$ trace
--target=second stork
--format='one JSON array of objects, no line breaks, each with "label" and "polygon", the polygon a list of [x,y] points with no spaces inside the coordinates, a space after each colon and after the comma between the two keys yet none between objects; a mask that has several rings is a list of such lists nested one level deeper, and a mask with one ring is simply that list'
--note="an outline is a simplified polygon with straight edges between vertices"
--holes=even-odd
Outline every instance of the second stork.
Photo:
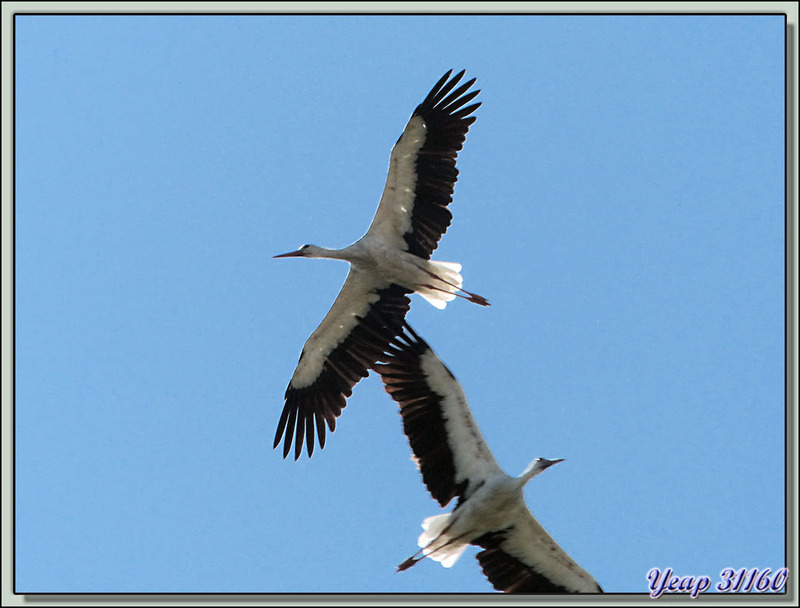
[{"label": "second stork", "polygon": [[531,479],[561,460],[534,459],[520,477],[510,477],[499,467],[474,419],[460,384],[422,338],[406,325],[406,332],[396,338],[390,350],[391,358],[375,368],[381,375],[387,391],[399,405],[404,430],[429,492],[443,507],[456,497],[458,502],[452,512],[428,517],[422,524],[424,531],[418,538],[420,551],[400,564],[398,570],[406,570],[426,556],[450,568],[469,544],[484,548],[476,556],[485,575],[497,590],[516,593],[603,593],[596,581],[565,552],[536,520],[525,504],[523,488]]}]

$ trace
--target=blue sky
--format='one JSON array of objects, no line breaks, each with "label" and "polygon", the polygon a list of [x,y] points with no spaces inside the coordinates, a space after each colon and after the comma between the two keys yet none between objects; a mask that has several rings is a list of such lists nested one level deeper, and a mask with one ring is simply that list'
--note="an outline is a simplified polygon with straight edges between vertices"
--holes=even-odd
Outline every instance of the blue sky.
[{"label": "blue sky", "polygon": [[16,592],[490,592],[470,549],[451,570],[430,561],[398,574],[394,567],[415,551],[422,518],[438,513],[412,462],[396,408],[374,374],[358,384],[325,449],[294,463],[271,448],[285,390],[304,342],[329,309],[348,270],[342,262],[270,259],[305,243],[341,248],[359,238],[369,225],[383,187],[390,150],[416,105],[446,70],[464,68],[482,90],[480,107],[459,160],[452,223],[434,259],[462,262],[466,288],[491,300],[489,309],[457,300],[440,312],[415,295],[408,319],[459,379],[497,460],[512,475],[536,456],[567,459],[527,486],[526,501],[543,526],[609,592],[647,592],[646,574],[653,566],[716,579],[723,568],[784,567],[784,18],[777,16],[120,16],[20,16],[15,20]]}]

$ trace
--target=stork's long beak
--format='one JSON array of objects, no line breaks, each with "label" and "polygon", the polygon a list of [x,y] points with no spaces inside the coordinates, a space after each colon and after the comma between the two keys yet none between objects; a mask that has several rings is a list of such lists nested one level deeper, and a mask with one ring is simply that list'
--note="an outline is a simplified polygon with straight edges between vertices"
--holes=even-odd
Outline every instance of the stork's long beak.
[{"label": "stork's long beak", "polygon": [[273,258],[295,257],[302,257],[303,254],[302,254],[301,250],[296,250],[298,251],[294,251],[278,255],[273,256]]}]

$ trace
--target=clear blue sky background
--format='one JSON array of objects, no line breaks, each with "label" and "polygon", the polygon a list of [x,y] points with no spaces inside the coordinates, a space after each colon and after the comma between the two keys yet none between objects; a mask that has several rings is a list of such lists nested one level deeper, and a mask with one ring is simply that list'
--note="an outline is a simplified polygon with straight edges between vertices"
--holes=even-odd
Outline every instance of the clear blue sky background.
[{"label": "clear blue sky background", "polygon": [[413,465],[396,408],[374,374],[358,385],[325,449],[294,463],[271,449],[284,392],[304,342],[329,309],[348,270],[341,262],[270,259],[303,243],[344,247],[364,234],[382,192],[390,150],[415,107],[447,68],[465,69],[479,80],[482,104],[461,156],[450,228],[435,259],[462,262],[466,288],[490,298],[490,309],[456,301],[440,312],[415,295],[408,319],[462,382],[476,417],[501,466],[517,475],[534,456],[567,459],[525,488],[528,506],[553,537],[610,592],[647,592],[645,575],[652,566],[716,578],[723,568],[784,566],[784,20],[782,16],[277,17],[273,16],[25,17],[16,18],[16,590],[20,592],[491,592],[470,549],[451,570],[430,561],[398,574],[394,567],[414,552],[422,518],[439,512]]}]

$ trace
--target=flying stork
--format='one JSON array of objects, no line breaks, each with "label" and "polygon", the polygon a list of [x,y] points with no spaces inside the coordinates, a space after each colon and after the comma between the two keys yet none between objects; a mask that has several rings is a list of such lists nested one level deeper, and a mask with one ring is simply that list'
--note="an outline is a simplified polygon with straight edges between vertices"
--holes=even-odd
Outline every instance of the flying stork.
[{"label": "flying stork", "polygon": [[452,566],[470,543],[484,548],[476,556],[485,575],[497,591],[520,593],[603,593],[596,581],[568,555],[541,526],[526,506],[522,489],[526,483],[549,467],[562,461],[535,458],[518,478],[509,476],[498,466],[473,417],[461,386],[449,370],[423,340],[406,323],[405,330],[393,340],[384,363],[374,366],[382,378],[386,390],[399,405],[404,429],[426,486],[433,497],[444,508],[454,497],[458,500],[453,512],[427,517],[422,524],[424,531],[418,538],[419,551],[398,566],[398,571],[406,570],[425,557],[441,562],[446,568]]},{"label": "flying stork", "polygon": [[321,449],[325,444],[325,423],[333,433],[335,423],[355,385],[376,362],[396,334],[400,331],[410,305],[409,294],[416,291],[435,307],[442,309],[457,296],[484,306],[489,304],[485,298],[462,289],[461,264],[429,260],[453,216],[448,208],[457,179],[456,158],[470,126],[476,119],[472,114],[481,103],[468,104],[480,91],[467,92],[474,82],[474,78],[456,87],[464,75],[464,70],[450,78],[452,70],[445,73],[413,113],[391,153],[387,180],[376,214],[365,235],[349,247],[333,250],[306,244],[298,250],[273,257],[333,258],[350,262],[350,271],[331,309],[304,345],[298,364],[285,393],[285,402],[274,440],[274,448],[284,439],[283,457],[287,456],[294,440],[296,461],[299,457],[305,440],[309,457],[313,454],[315,429]]}]

